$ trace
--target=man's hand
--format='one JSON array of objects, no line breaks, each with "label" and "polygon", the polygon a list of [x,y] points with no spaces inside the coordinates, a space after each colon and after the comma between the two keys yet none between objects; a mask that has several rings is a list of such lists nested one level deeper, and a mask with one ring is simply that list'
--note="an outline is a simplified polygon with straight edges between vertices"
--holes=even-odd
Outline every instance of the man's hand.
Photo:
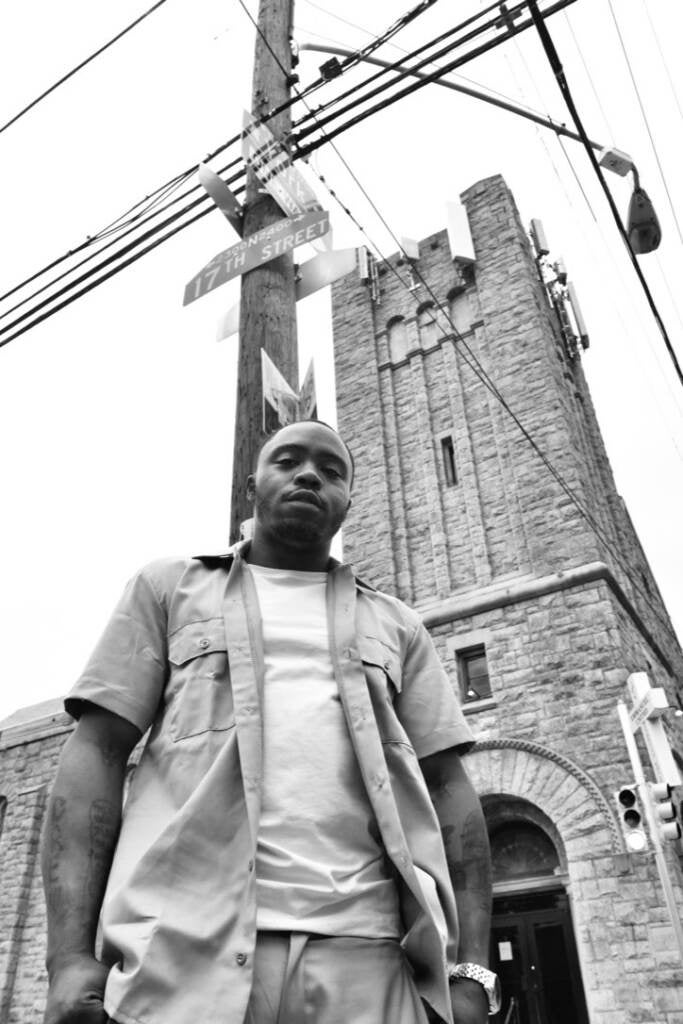
[{"label": "man's hand", "polygon": [[450,984],[451,1002],[454,1024],[485,1024],[488,1018],[488,1000],[484,988],[476,981],[469,979],[461,979]]},{"label": "man's hand", "polygon": [[104,991],[109,969],[93,957],[81,955],[70,958],[63,964],[56,965],[51,972],[49,988],[44,1020],[44,1024],[106,1024],[108,1019],[103,1007]]}]

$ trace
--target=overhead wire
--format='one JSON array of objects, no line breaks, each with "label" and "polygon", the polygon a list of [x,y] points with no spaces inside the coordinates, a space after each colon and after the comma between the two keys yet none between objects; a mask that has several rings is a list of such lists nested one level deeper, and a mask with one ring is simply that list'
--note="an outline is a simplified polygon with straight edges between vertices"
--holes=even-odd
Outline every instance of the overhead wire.
[{"label": "overhead wire", "polygon": [[[613,253],[607,242],[592,205],[584,188],[573,161],[569,155],[561,135],[556,133],[556,138],[569,168],[593,221],[598,228],[605,248],[610,259],[616,268],[616,262]],[[532,73],[521,49],[515,39],[515,49],[538,100],[543,106],[543,100],[536,80]],[[679,447],[673,428],[665,416],[660,404],[655,399],[654,403],[680,460],[683,462],[683,453]],[[569,206],[575,207],[548,147],[543,145],[556,178],[562,189]],[[680,396],[674,392],[668,374],[662,373],[667,387],[672,395],[677,411],[681,412]],[[658,368],[662,369],[657,353],[652,343],[648,332],[644,332]],[[594,90],[595,88],[587,64],[582,60],[585,72]],[[508,62],[511,73],[518,89],[521,90],[521,84],[517,80],[512,64]],[[570,25],[572,38],[578,50],[578,41]],[[637,358],[643,364],[637,346],[634,346]],[[615,307],[622,324],[626,327],[619,309]],[[611,135],[611,129],[603,110],[603,115]],[[565,11],[565,21],[570,21]],[[655,398],[653,390],[651,397]],[[665,277],[665,284],[669,287]]]},{"label": "overhead wire", "polygon": [[584,147],[605,195],[618,230],[645,295],[675,369],[679,381],[683,386],[683,373],[660,313],[630,243],[615,203],[596,158],[570,91],[562,64],[544,20],[538,9],[537,0],[526,0],[543,46],[559,87],[579,133],[582,137]]},{"label": "overhead wire", "polygon": [[648,118],[625,44],[611,0],[608,0],[608,5],[617,34],[624,59],[626,63],[637,100],[664,187],[681,243],[683,243],[683,235],[664,171]]},{"label": "overhead wire", "polygon": [[[632,577],[630,567],[622,558],[595,518],[583,505],[573,489],[541,448],[502,394],[466,340],[456,327],[449,312],[414,262],[411,267],[411,272],[428,293],[434,304],[450,326],[453,337],[454,348],[475,375],[499,403],[512,420],[534,452],[621,569],[634,591],[639,594],[654,616],[667,631],[671,633],[671,625],[650,602],[649,594]],[[371,238],[346,206],[329,186],[323,176],[318,175],[322,183],[363,234],[373,249],[378,253],[384,264],[408,292],[412,294],[410,283],[404,279],[390,260],[382,254],[382,250]],[[410,261],[400,241],[362,185],[345,162],[354,180],[393,239],[404,259]],[[437,320],[437,325],[446,340],[449,334]]]},{"label": "overhead wire", "polygon": [[[373,34],[369,29],[343,18],[319,4],[313,3],[309,0],[303,0],[308,5],[336,20],[368,35]],[[455,78],[472,86],[485,90],[492,96],[505,101],[510,101],[510,97],[488,85],[479,82],[465,75],[457,74]],[[296,32],[303,31],[308,34],[332,43],[339,48],[339,42],[331,37],[320,34],[298,24]],[[523,102],[517,101],[518,105],[537,117],[543,117],[536,109]],[[388,45],[405,56],[409,55],[409,51],[391,41]],[[432,60],[433,66],[438,67]],[[480,10],[480,14],[485,13]]]},{"label": "overhead wire", "polygon": [[[209,199],[199,186],[196,186],[156,212],[159,214],[181,199],[196,192],[201,192],[199,199],[194,200],[173,215],[137,237],[131,242],[83,275],[62,288],[57,293],[42,301],[32,309],[11,323],[3,326],[0,330],[0,335],[4,335],[0,340],[0,347],[24,333],[32,327],[43,321],[54,312],[61,310],[66,305],[109,278],[116,270],[108,272],[99,278],[95,278],[96,273],[108,267],[114,262],[131,252],[135,247],[146,241],[153,235],[162,231],[172,223],[192,210],[202,202],[210,203]],[[42,312],[46,306],[65,295],[68,291],[85,282],[88,277],[92,278],[91,285],[79,290],[76,294],[62,302],[53,309]],[[182,224],[176,229],[167,233],[157,242],[146,246],[135,258],[148,252],[173,234],[196,221],[199,217],[193,216],[191,219]],[[240,135],[238,134],[214,150],[213,154],[209,154],[208,159],[224,151],[231,145],[239,140]],[[329,140],[329,135],[309,142],[306,148],[306,156],[320,145]],[[45,270],[43,270],[9,291],[6,296],[12,294],[25,284],[36,279]],[[391,85],[407,76],[405,72],[401,72],[387,84]],[[128,258],[119,265],[118,269],[122,269],[134,262],[134,258]],[[301,99],[310,90],[306,89],[302,92],[298,92],[291,102]],[[139,221],[135,226],[137,229],[153,218],[149,216]],[[561,0],[555,7],[561,7],[575,0]],[[37,313],[41,313],[39,317],[27,324],[26,320]],[[264,116],[264,120],[278,112],[280,107]],[[451,43],[451,49],[462,43],[460,39]],[[53,267],[67,257],[61,257],[49,266]],[[344,129],[343,125],[335,129],[335,134],[339,134]],[[239,158],[226,166],[234,166],[240,163]],[[238,172],[230,181],[238,180],[242,175]],[[83,249],[91,244],[90,239],[79,248]],[[395,102],[399,96],[389,97],[389,102]],[[420,80],[417,85],[425,84],[425,80]],[[180,181],[182,175],[171,180]],[[92,258],[96,258],[100,251],[94,253]],[[70,271],[60,276],[60,280],[67,275]],[[467,55],[459,60],[462,62],[467,59]],[[208,206],[206,212],[210,211],[214,207]],[[91,257],[87,257],[82,263],[87,262]],[[16,326],[20,329],[11,333]],[[426,47],[420,47],[420,53]],[[467,24],[471,23],[472,19],[468,19]],[[67,256],[76,251],[72,250]],[[125,233],[130,233],[130,228]],[[34,298],[35,294],[28,298]],[[42,287],[41,292],[46,289]]]},{"label": "overhead wire", "polygon": [[[425,288],[436,307],[450,326],[455,340],[455,351],[462,356],[466,353],[465,362],[500,404],[513,421],[535,453],[611,555],[622,570],[634,591],[639,593],[656,618],[670,631],[671,626],[650,603],[648,593],[631,577],[630,568],[612,544],[593,515],[583,506],[573,489],[542,450],[497,387],[464,337],[457,329],[450,314],[414,262],[410,270]],[[333,149],[347,171],[397,246],[403,257],[408,261],[408,257],[401,242],[337,147],[333,145]],[[381,252],[350,212],[349,208],[340,201],[334,191],[330,190],[323,176],[317,173],[321,182],[340,205],[383,259],[385,264],[410,293],[410,286],[404,281],[391,261],[382,256]],[[284,74],[286,72],[279,59],[246,8],[244,9]],[[443,335],[448,334],[437,321]],[[243,0],[238,1],[244,8]]]},{"label": "overhead wire", "polygon": [[164,4],[167,0],[159,0],[102,46],[59,79],[0,127],[0,134],[16,122],[44,99],[109,48]]},{"label": "overhead wire", "polygon": [[[117,218],[95,235],[89,236],[85,241],[54,260],[37,272],[24,279],[0,296],[0,300],[7,298],[74,255],[92,246],[109,234],[120,231],[122,236],[131,233],[125,229],[131,224],[138,227],[148,222],[152,218],[143,216],[147,207],[138,213],[132,214],[137,208],[149,200],[151,207],[159,196],[174,188],[196,172],[198,165],[193,165],[171,179]],[[266,113],[260,120],[265,123],[272,118],[298,101],[307,97],[313,89],[326,81],[322,76],[302,90],[298,90],[289,100]],[[240,141],[241,133],[237,133],[206,156],[205,162],[214,159],[231,146]],[[196,185],[181,196],[177,197],[177,201],[197,193],[206,198],[200,185]],[[238,158],[221,169],[220,174],[241,162]],[[349,95],[366,84],[367,79],[343,95]],[[158,213],[166,210],[173,204],[167,203]],[[86,257],[79,266],[88,261],[90,257]],[[398,75],[396,81],[405,76]]]},{"label": "overhead wire", "polygon": [[667,61],[660,42],[659,37],[649,11],[647,3],[643,3],[644,8],[663,66],[668,79],[672,94],[680,116],[683,122],[683,111],[673,79],[671,75]]},{"label": "overhead wire", "polygon": [[[590,86],[608,132],[611,139],[615,141],[613,128],[601,100],[589,67],[584,57],[582,48],[568,14],[564,11],[564,19],[569,28],[574,46],[579,56]],[[655,258],[659,272],[669,296],[672,308],[683,330],[683,318],[679,309],[678,303],[669,283],[668,278],[657,251]],[[680,411],[680,396],[674,393],[668,374],[664,372],[663,366],[658,357],[658,353],[651,341],[649,331],[643,330],[656,362],[666,383],[668,389],[674,398],[675,406]],[[566,152],[561,140],[559,140],[565,154],[566,159],[589,207],[594,220],[597,221],[573,162]],[[633,297],[630,291],[626,286],[616,263],[612,250],[608,245],[601,227],[600,232],[606,250],[613,264],[618,271],[624,291],[633,303]],[[678,452],[678,445],[674,442]]]}]

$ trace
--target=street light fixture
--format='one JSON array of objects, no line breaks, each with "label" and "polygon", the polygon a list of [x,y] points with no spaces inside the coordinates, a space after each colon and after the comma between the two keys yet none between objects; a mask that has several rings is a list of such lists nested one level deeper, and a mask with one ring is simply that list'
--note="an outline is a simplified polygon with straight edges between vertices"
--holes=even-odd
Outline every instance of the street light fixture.
[{"label": "street light fixture", "polygon": [[634,180],[634,189],[629,204],[627,219],[627,235],[633,252],[637,254],[646,254],[657,249],[661,241],[661,228],[652,203],[646,191],[641,187],[638,171],[631,157],[627,154],[614,148],[604,148],[601,152],[598,161],[600,165],[623,177],[632,171]]},{"label": "street light fixture", "polygon": [[[640,185],[638,172],[632,159],[629,155],[613,147],[605,147],[600,143],[588,140],[591,147],[600,152],[599,164],[623,177],[631,171],[634,176],[634,189],[629,204],[626,229],[631,250],[637,254],[646,254],[658,248],[661,240],[661,230],[656,213],[647,193]],[[434,84],[469,95],[551,129],[555,134],[582,141],[581,136],[563,125],[558,125],[551,119],[525,110],[512,103],[499,100],[475,89],[444,79],[434,79]],[[327,80],[337,77],[343,72],[337,57],[357,56],[357,52],[340,47],[325,46],[311,43],[298,44],[298,52],[305,50],[333,55],[320,68],[321,75]],[[426,73],[413,70],[403,65],[385,61],[373,56],[363,56],[361,61],[418,78],[429,78]]]}]

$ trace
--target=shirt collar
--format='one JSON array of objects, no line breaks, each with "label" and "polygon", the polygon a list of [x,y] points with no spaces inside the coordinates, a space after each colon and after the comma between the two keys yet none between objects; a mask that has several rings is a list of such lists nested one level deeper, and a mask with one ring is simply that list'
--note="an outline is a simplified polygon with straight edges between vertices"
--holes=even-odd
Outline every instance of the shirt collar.
[{"label": "shirt collar", "polygon": [[[236,557],[243,559],[248,552],[251,542],[247,540],[238,542],[222,554],[202,554],[192,556],[201,562],[208,568],[224,568],[228,571]],[[342,563],[330,556],[328,572],[333,572],[346,568],[353,572],[346,563]],[[357,589],[362,589],[372,592],[376,592],[376,588],[352,573]]]}]

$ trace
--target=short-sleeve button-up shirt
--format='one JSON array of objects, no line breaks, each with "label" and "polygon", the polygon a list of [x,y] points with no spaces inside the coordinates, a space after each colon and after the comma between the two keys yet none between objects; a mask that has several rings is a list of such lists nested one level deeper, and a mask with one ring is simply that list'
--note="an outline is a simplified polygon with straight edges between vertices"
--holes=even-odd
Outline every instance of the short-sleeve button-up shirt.
[{"label": "short-sleeve button-up shirt", "polygon": [[[125,804],[121,830],[102,909],[103,959],[112,965],[105,994],[105,1011],[121,1024],[185,1024],[189,1020],[242,1020],[249,1000],[256,933],[256,853],[261,796],[263,649],[259,607],[251,575],[243,567],[248,545],[241,544],[230,555],[157,561],[132,578],[85,670],[66,701],[66,709],[77,718],[84,700],[108,709],[149,734]],[[451,685],[419,616],[399,601],[357,580],[348,566],[333,563],[327,579],[326,597],[331,659],[352,743],[384,846],[395,869],[404,931],[403,943],[421,995],[445,1021],[452,1022],[447,977],[456,957],[458,934],[457,913],[437,820],[418,760],[448,747],[466,750],[473,742]]]}]

